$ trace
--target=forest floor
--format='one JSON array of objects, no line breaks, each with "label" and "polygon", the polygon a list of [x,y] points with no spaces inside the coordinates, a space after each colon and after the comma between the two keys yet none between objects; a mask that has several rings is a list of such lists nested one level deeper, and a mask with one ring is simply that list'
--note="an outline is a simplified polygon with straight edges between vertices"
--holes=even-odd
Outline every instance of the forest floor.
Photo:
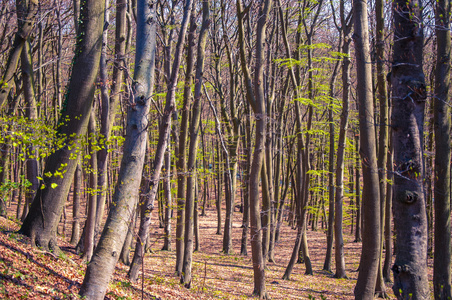
[{"label": "forest floor", "polygon": [[[173,299],[246,299],[251,297],[253,289],[253,276],[250,247],[248,247],[248,256],[240,256],[241,222],[241,214],[235,211],[233,234],[234,254],[226,255],[222,253],[222,235],[216,235],[216,210],[207,208],[205,217],[200,217],[200,241],[201,251],[194,253],[192,289],[188,290],[179,283],[179,279],[174,275],[175,259],[175,251],[162,251],[163,239],[163,229],[155,225],[151,232],[153,253],[147,254],[144,267],[144,285],[140,280],[135,284],[131,284],[126,277],[128,267],[118,262],[113,279],[109,285],[106,299]],[[16,233],[19,228],[17,221],[0,217],[0,299],[78,299],[77,294],[85,273],[86,265],[75,252],[74,247],[67,242],[69,238],[61,236],[59,245],[63,251],[58,256],[31,247],[29,239]],[[361,247],[361,243],[355,243],[351,235],[345,234],[345,260],[348,279],[335,279],[332,274],[322,270],[325,255],[326,235],[323,230],[314,231],[308,230],[308,242],[314,275],[304,275],[304,265],[296,264],[290,280],[281,280],[290,257],[297,232],[285,224],[281,228],[281,238],[275,249],[275,263],[267,263],[266,286],[269,296],[273,299],[354,299],[353,290],[356,283]],[[432,275],[432,259],[429,259],[429,278],[431,283]],[[387,291],[390,298],[395,298],[389,285]]]}]

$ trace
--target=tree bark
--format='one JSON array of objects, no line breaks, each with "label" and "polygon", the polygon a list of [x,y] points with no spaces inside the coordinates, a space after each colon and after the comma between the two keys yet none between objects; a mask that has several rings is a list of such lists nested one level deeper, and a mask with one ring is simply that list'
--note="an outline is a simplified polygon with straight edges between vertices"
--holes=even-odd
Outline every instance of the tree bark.
[{"label": "tree bark", "polygon": [[183,46],[185,42],[185,37],[192,8],[193,0],[187,0],[185,4],[183,17],[180,30],[174,59],[166,99],[165,107],[162,118],[159,131],[159,137],[154,160],[152,169],[148,195],[145,202],[146,212],[141,215],[140,225],[133,260],[128,274],[131,281],[133,282],[137,281],[138,271],[144,258],[144,254],[143,247],[145,247],[144,243],[148,238],[149,228],[151,221],[151,214],[157,194],[161,171],[164,159],[164,154],[170,139],[171,123],[176,107],[175,101],[179,70],[182,57]]},{"label": "tree bark", "polygon": [[242,71],[244,75],[245,84],[247,99],[253,109],[256,122],[256,130],[255,143],[249,183],[250,188],[249,192],[250,210],[250,231],[253,267],[254,279],[254,285],[253,294],[261,298],[268,298],[265,286],[265,276],[264,261],[262,253],[262,238],[259,202],[259,182],[262,165],[265,153],[265,147],[266,127],[267,117],[265,109],[263,69],[263,60],[266,31],[266,27],[272,1],[266,0],[260,2],[256,35],[257,36],[255,54],[256,52],[254,75],[254,80],[253,84],[247,63],[244,46],[244,31],[243,24],[244,14],[241,1],[237,0],[238,28],[239,34],[240,56]]},{"label": "tree bark", "polygon": [[450,222],[451,210],[450,203],[451,199],[450,182],[451,145],[450,96],[450,73],[451,37],[449,28],[451,7],[450,1],[440,0],[436,2],[435,20],[436,44],[435,92],[434,96],[434,121],[435,143],[435,163],[434,186],[434,209],[435,213],[434,234],[434,268],[433,277],[434,293],[435,299],[451,299],[451,226]]},{"label": "tree bark", "polygon": [[[26,105],[26,116],[30,122],[36,121],[38,117],[34,88],[33,71],[32,56],[31,54],[30,43],[28,39],[24,46],[21,57],[23,86]],[[27,146],[26,155],[27,156],[26,163],[26,179],[32,184],[27,189],[25,196],[25,202],[21,220],[24,220],[29,211],[29,207],[39,187],[39,182],[38,178],[39,172],[38,153],[36,145],[31,144]]]},{"label": "tree bark", "polygon": [[360,145],[360,153],[362,162],[363,176],[363,222],[365,225],[363,228],[363,238],[362,249],[359,272],[356,286],[354,291],[355,299],[373,299],[375,290],[377,271],[380,253],[380,217],[379,188],[377,166],[376,139],[374,127],[373,95],[372,94],[372,75],[369,46],[368,29],[367,1],[355,0],[353,3],[354,27],[354,41],[355,45],[359,111]]},{"label": "tree bark", "polygon": [[185,218],[184,255],[181,281],[187,289],[191,287],[192,271],[194,227],[195,211],[195,202],[198,197],[195,194],[195,189],[197,177],[196,161],[198,146],[200,121],[201,115],[201,95],[203,80],[203,76],[205,57],[205,48],[207,40],[208,29],[210,24],[209,13],[209,1],[204,0],[202,3],[203,9],[202,25],[199,37],[197,52],[197,58],[195,84],[194,99],[190,128],[190,139],[189,154],[187,168],[189,174],[187,180],[187,190],[185,212]]},{"label": "tree bark", "polygon": [[14,75],[25,43],[32,31],[38,7],[39,1],[35,0],[18,0],[16,3],[17,10],[18,30],[16,33],[13,45],[8,56],[8,60],[3,74],[0,80],[0,109],[4,105],[11,89],[14,83]]},{"label": "tree bark", "polygon": [[429,294],[426,259],[427,255],[427,223],[423,185],[424,173],[423,150],[423,127],[426,93],[425,81],[423,71],[423,44],[422,3],[417,0],[408,1],[395,0],[393,4],[394,26],[394,38],[392,72],[392,134],[394,150],[394,198],[393,207],[396,236],[396,256],[393,268],[394,280],[393,291],[398,299],[429,299]]},{"label": "tree bark", "polygon": [[119,173],[118,180],[109,214],[101,237],[89,265],[79,295],[92,299],[103,299],[105,294],[108,283],[111,277],[123,246],[131,216],[136,206],[141,178],[148,137],[147,131],[148,123],[148,115],[154,80],[154,68],[156,44],[156,36],[157,24],[154,5],[150,1],[138,0],[137,38],[133,92],[130,96],[131,104],[128,109],[127,120],[127,132],[124,144],[124,152]]},{"label": "tree bark", "polygon": [[72,74],[62,111],[62,116],[58,125],[57,142],[57,150],[49,156],[43,174],[51,174],[50,178],[46,176],[42,182],[45,186],[37,192],[27,217],[24,221],[20,230],[23,234],[32,237],[32,242],[45,248],[56,249],[56,232],[77,164],[77,145],[80,139],[85,135],[94,97],[95,83],[97,76],[100,58],[101,38],[105,5],[104,1],[87,0],[81,8],[81,18],[83,22],[80,29],[83,34],[77,43],[73,63]]},{"label": "tree bark", "polygon": [[[177,199],[177,212],[176,235],[176,263],[175,270],[177,276],[180,276],[183,268],[184,244],[185,214],[186,181],[187,165],[186,161],[187,159],[187,146],[189,123],[189,112],[191,100],[191,92],[193,80],[194,60],[195,38],[196,24],[194,15],[192,12],[190,20],[190,26],[188,34],[188,38],[185,81],[184,88],[184,96],[179,137],[179,151],[177,157],[176,166],[178,174],[177,177],[178,182]],[[168,61],[171,56],[169,52],[168,57]]]}]

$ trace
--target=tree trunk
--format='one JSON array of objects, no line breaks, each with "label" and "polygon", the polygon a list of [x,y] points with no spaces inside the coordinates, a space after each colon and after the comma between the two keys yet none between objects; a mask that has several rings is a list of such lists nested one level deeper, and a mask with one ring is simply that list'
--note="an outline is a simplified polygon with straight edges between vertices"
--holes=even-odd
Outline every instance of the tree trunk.
[{"label": "tree trunk", "polygon": [[343,29],[342,33],[344,40],[342,47],[342,53],[347,55],[342,59],[342,113],[340,119],[340,124],[338,146],[337,154],[336,175],[335,208],[335,220],[334,224],[335,246],[336,278],[347,278],[345,270],[344,245],[343,236],[343,209],[344,187],[344,166],[345,156],[346,136],[348,124],[349,106],[350,76],[350,60],[347,56],[351,53],[349,47],[351,42],[349,34],[351,28],[345,21],[343,2],[341,2],[341,17]]},{"label": "tree trunk", "polygon": [[[116,16],[115,21],[116,25],[115,34],[115,47],[111,90],[109,96],[107,90],[107,81],[108,81],[106,61],[106,51],[107,31],[106,27],[103,34],[103,51],[101,57],[100,72],[100,76],[102,83],[101,92],[101,108],[100,133],[99,142],[102,146],[97,154],[98,158],[97,163],[98,177],[97,181],[98,185],[96,223],[96,235],[100,233],[102,220],[104,215],[105,205],[107,198],[107,179],[108,155],[109,143],[119,100],[121,96],[121,90],[123,86],[123,74],[126,67],[126,53],[127,49],[126,40],[126,20],[127,0],[116,0]],[[107,25],[108,19],[105,20]]]},{"label": "tree trunk", "polygon": [[[187,165],[186,161],[187,159],[187,144],[189,124],[189,112],[191,100],[191,92],[193,80],[194,60],[195,36],[196,26],[194,14],[191,14],[190,25],[188,36],[185,83],[184,88],[184,96],[181,120],[179,138],[179,151],[177,157],[176,166],[178,174],[177,177],[178,182],[177,199],[177,212],[176,235],[176,263],[175,270],[177,276],[180,276],[183,268],[184,242],[185,214],[186,181]],[[169,61],[172,53],[167,53],[167,60]]]},{"label": "tree trunk", "polygon": [[394,280],[393,291],[398,299],[429,299],[429,289],[427,275],[427,223],[423,184],[424,174],[423,151],[423,127],[426,92],[423,70],[423,31],[421,2],[417,0],[407,2],[396,0],[393,4],[394,26],[394,37],[392,75],[392,124],[394,155],[394,198],[393,207],[396,236],[396,256],[393,268]]},{"label": "tree trunk", "polygon": [[171,233],[172,199],[172,195],[171,186],[172,188],[171,179],[171,149],[169,148],[165,154],[165,165],[166,175],[164,181],[164,199],[166,200],[164,212],[164,245],[162,250],[172,251],[171,238]]},{"label": "tree trunk", "polygon": [[104,1],[87,0],[81,8],[81,18],[83,22],[80,29],[84,34],[77,42],[73,64],[72,74],[62,113],[62,117],[58,127],[58,149],[49,156],[43,174],[51,174],[50,178],[46,176],[42,182],[46,187],[39,189],[32,204],[30,211],[20,230],[23,234],[32,237],[32,242],[45,248],[56,249],[56,231],[72,181],[77,163],[77,145],[86,132],[90,113],[92,106],[100,58],[102,28],[103,28]]},{"label": "tree trunk", "polygon": [[82,177],[82,169],[81,171],[80,163],[78,163],[75,172],[74,176],[73,193],[73,220],[72,227],[71,244],[75,246],[78,242],[80,237],[80,192]]},{"label": "tree trunk", "polygon": [[35,0],[18,0],[16,2],[18,26],[18,30],[16,33],[13,45],[8,56],[8,60],[6,64],[5,70],[0,80],[0,109],[5,103],[9,93],[14,83],[14,77],[19,59],[21,55],[25,43],[32,31],[38,7],[39,1]]},{"label": "tree trunk", "polygon": [[199,198],[195,194],[195,187],[197,179],[196,160],[197,157],[199,130],[201,114],[201,95],[203,80],[203,76],[205,56],[205,48],[207,40],[208,29],[210,25],[209,12],[209,1],[203,0],[203,11],[202,25],[199,37],[197,52],[197,57],[195,87],[190,128],[190,139],[189,154],[187,168],[189,174],[187,180],[187,190],[185,212],[185,218],[184,255],[181,281],[187,289],[191,287],[192,272],[194,227],[195,201]]},{"label": "tree trunk", "polygon": [[141,178],[148,137],[147,131],[148,123],[148,115],[154,80],[154,67],[156,44],[156,36],[157,24],[154,5],[145,0],[139,0],[138,5],[136,57],[133,92],[130,96],[131,105],[128,110],[127,119],[127,133],[124,145],[124,152],[118,177],[118,181],[113,198],[113,202],[101,237],[91,260],[87,268],[86,274],[79,295],[92,299],[103,299],[110,279],[112,275],[126,236],[130,218],[136,205]]},{"label": "tree trunk", "polygon": [[372,87],[372,75],[369,46],[368,29],[367,1],[354,0],[353,3],[354,27],[354,40],[356,56],[359,112],[360,144],[360,153],[362,162],[363,174],[363,222],[365,225],[363,228],[363,237],[362,250],[358,277],[356,286],[354,291],[355,299],[373,299],[375,291],[376,280],[380,251],[380,215],[379,192],[377,165],[376,140],[373,116],[374,118]]},{"label": "tree trunk", "polygon": [[435,299],[451,299],[451,226],[450,222],[451,210],[450,203],[451,199],[450,182],[451,143],[450,98],[450,57],[451,53],[450,18],[451,6],[450,1],[440,0],[436,2],[436,24],[435,28],[436,34],[436,47],[437,53],[435,73],[435,95],[434,99],[435,143],[434,208],[435,212],[434,237],[434,269],[433,278]]},{"label": "tree trunk", "polygon": [[182,56],[183,46],[185,42],[185,37],[192,8],[192,0],[187,0],[184,9],[184,13],[175,53],[168,89],[165,106],[159,131],[159,137],[154,160],[152,170],[148,194],[144,205],[146,206],[146,213],[142,214],[134,256],[129,273],[130,280],[133,282],[137,281],[138,271],[144,258],[143,244],[148,238],[149,228],[151,221],[151,217],[150,213],[153,207],[157,194],[161,170],[163,164],[165,152],[170,139],[171,123],[176,107],[175,99],[179,72]]},{"label": "tree trunk", "polygon": [[[26,105],[26,117],[32,122],[38,119],[35,95],[33,84],[34,83],[33,76],[33,69],[32,58],[29,41],[27,41],[24,46],[21,57],[23,86]],[[32,144],[27,146],[26,156],[27,154],[26,165],[26,178],[31,184],[31,186],[27,188],[24,207],[21,220],[24,220],[29,211],[29,207],[39,187],[39,182],[38,178],[39,170],[39,164],[37,159],[38,155],[37,147]]]},{"label": "tree trunk", "polygon": [[237,0],[237,8],[239,37],[240,57],[245,83],[247,99],[253,109],[256,122],[256,132],[253,159],[251,167],[249,186],[250,216],[250,231],[253,267],[254,279],[254,285],[253,294],[261,298],[268,298],[265,286],[265,276],[264,261],[262,253],[262,239],[259,197],[260,197],[259,184],[262,165],[265,153],[266,124],[267,119],[265,108],[264,89],[263,66],[263,60],[267,21],[269,14],[272,1],[268,0],[261,1],[259,10],[258,23],[256,29],[256,38],[254,81],[254,86],[253,86],[251,77],[246,58],[244,46],[245,41],[243,24],[244,14],[241,1]]},{"label": "tree trunk", "polygon": [[96,227],[97,203],[97,195],[96,191],[97,187],[97,157],[96,152],[94,148],[94,143],[96,139],[96,125],[95,114],[94,109],[91,113],[88,128],[88,144],[89,153],[90,157],[88,165],[89,178],[88,199],[88,211],[85,228],[86,226],[84,241],[84,252],[83,259],[87,261],[91,259],[94,248],[95,231]]},{"label": "tree trunk", "polygon": [[386,90],[386,80],[384,72],[384,58],[385,44],[384,40],[385,36],[384,19],[384,0],[378,0],[375,5],[376,7],[376,28],[375,32],[376,38],[376,75],[377,79],[376,88],[376,97],[379,101],[380,113],[379,125],[378,158],[377,163],[379,178],[380,202],[380,237],[381,241],[380,246],[380,254],[375,294],[379,297],[387,298],[386,288],[384,282],[382,264],[383,253],[384,235],[386,191],[386,181],[387,173],[385,169],[386,167],[388,147],[388,102]]}]

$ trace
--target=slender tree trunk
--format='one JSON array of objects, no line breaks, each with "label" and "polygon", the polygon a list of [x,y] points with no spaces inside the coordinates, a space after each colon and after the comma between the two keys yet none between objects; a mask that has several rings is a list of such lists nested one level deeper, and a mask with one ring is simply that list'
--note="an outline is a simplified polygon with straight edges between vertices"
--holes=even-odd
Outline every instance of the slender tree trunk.
[{"label": "slender tree trunk", "polygon": [[198,142],[201,113],[201,95],[203,80],[203,76],[205,56],[205,48],[207,40],[208,29],[210,25],[209,12],[209,1],[203,0],[203,15],[202,24],[197,51],[197,59],[195,83],[194,102],[193,104],[190,128],[190,138],[189,155],[187,165],[187,169],[189,174],[187,180],[187,191],[185,211],[185,218],[184,255],[181,281],[187,289],[191,287],[192,273],[194,227],[195,201],[199,198],[195,194],[195,187],[197,178],[196,161],[198,146]]},{"label": "slender tree trunk", "polygon": [[355,299],[373,299],[375,291],[376,280],[380,251],[380,217],[379,190],[377,166],[376,140],[375,131],[373,127],[374,120],[372,86],[372,74],[370,56],[368,30],[367,1],[355,0],[353,3],[354,27],[354,42],[355,46],[359,110],[360,146],[360,153],[362,162],[363,174],[363,216],[364,224],[362,250],[359,272],[356,286],[354,291]]},{"label": "slender tree trunk", "polygon": [[387,173],[385,169],[386,167],[388,147],[388,102],[386,90],[386,80],[384,72],[385,31],[384,24],[384,0],[379,0],[375,2],[376,10],[376,67],[376,75],[377,79],[376,88],[376,97],[379,101],[380,111],[379,130],[378,158],[377,162],[379,178],[380,200],[380,237],[381,241],[380,246],[380,254],[375,294],[379,297],[387,298],[386,288],[384,282],[382,265],[384,238],[384,232],[386,200],[386,181]]},{"label": "slender tree trunk", "polygon": [[[342,97],[342,113],[340,119],[340,124],[338,146],[337,154],[336,175],[335,208],[335,220],[334,224],[335,246],[336,278],[347,278],[345,270],[344,244],[343,237],[343,209],[344,187],[344,166],[345,156],[346,136],[348,124],[349,106],[350,67],[350,60],[347,56],[343,58],[342,65],[342,84],[343,88]],[[342,47],[342,53],[349,55],[350,51],[349,47],[351,41],[349,35],[350,28],[344,21],[342,25],[346,27],[343,32],[344,40]],[[343,9],[343,3],[341,6],[341,15],[344,16]]]},{"label": "slender tree trunk", "polygon": [[359,138],[360,140],[359,134],[355,134],[355,180],[356,214],[355,238],[354,242],[361,242],[362,240],[361,228],[362,220],[361,197],[361,183],[360,164],[359,149],[360,145]]},{"label": "slender tree trunk", "polygon": [[71,244],[75,246],[78,242],[80,238],[80,190],[82,178],[82,171],[80,166],[79,162],[76,168],[74,176],[73,193],[73,220],[72,227]]},{"label": "slender tree trunk", "polygon": [[[176,166],[178,174],[177,177],[178,182],[177,199],[177,212],[176,235],[176,265],[175,267],[176,275],[180,277],[183,267],[184,245],[185,213],[186,181],[187,166],[186,162],[187,158],[186,151],[187,153],[187,144],[189,124],[189,112],[191,100],[191,92],[193,80],[194,60],[195,38],[196,25],[194,13],[191,13],[190,26],[188,34],[188,39],[186,65],[186,69],[184,91],[184,97],[180,127],[179,142],[179,151],[177,157]],[[171,53],[167,53],[167,60],[169,61]],[[169,74],[169,69],[167,73]]]},{"label": "slender tree trunk", "polygon": [[250,231],[253,267],[254,279],[254,285],[253,294],[261,298],[268,298],[265,286],[265,276],[264,261],[262,253],[262,237],[259,204],[259,182],[263,160],[265,155],[266,119],[264,92],[263,64],[264,46],[266,34],[266,27],[272,1],[268,0],[261,1],[259,11],[256,32],[257,40],[256,40],[254,80],[254,87],[253,85],[245,54],[244,43],[245,38],[243,24],[244,14],[241,1],[237,0],[238,27],[239,34],[240,56],[242,71],[244,75],[247,99],[253,109],[256,122],[256,132],[253,159],[251,167],[249,186],[250,212]]},{"label": "slender tree trunk", "polygon": [[[101,57],[100,70],[100,77],[102,82],[101,93],[101,107],[100,134],[99,140],[102,145],[97,153],[98,157],[97,163],[98,177],[97,211],[96,216],[96,235],[100,233],[101,229],[101,223],[104,215],[105,205],[107,201],[107,182],[108,152],[109,146],[107,142],[110,140],[112,129],[114,122],[118,104],[121,96],[121,90],[123,86],[123,76],[126,65],[125,58],[127,46],[126,40],[126,24],[127,0],[116,0],[116,16],[115,21],[116,25],[115,34],[115,52],[113,64],[113,69],[111,90],[109,96],[107,90],[107,83],[108,79],[106,61],[107,26],[104,27],[103,38],[103,49]],[[109,21],[107,12],[106,15],[106,25]]]},{"label": "slender tree trunk", "polygon": [[38,7],[39,0],[18,0],[16,2],[18,26],[18,30],[15,36],[14,42],[10,51],[4,72],[0,80],[0,109],[5,103],[9,93],[14,83],[14,75],[25,43],[32,31]]},{"label": "slender tree trunk", "polygon": [[426,92],[423,70],[423,31],[421,1],[415,0],[407,2],[396,0],[393,3],[394,27],[394,39],[392,73],[392,125],[394,153],[394,198],[393,207],[396,236],[396,256],[393,268],[394,280],[393,291],[398,299],[429,299],[429,290],[427,274],[427,223],[423,183],[424,175],[423,150],[423,127]]},{"label": "slender tree trunk", "polygon": [[335,94],[335,83],[338,71],[339,66],[339,62],[337,62],[333,71],[330,83],[330,103],[328,109],[329,135],[329,141],[328,184],[328,199],[329,205],[328,216],[327,245],[325,259],[323,269],[331,273],[331,262],[333,249],[334,227],[333,225],[335,212],[334,211],[335,204],[334,199],[335,190],[334,177],[334,155],[335,151],[334,140],[334,130],[333,107],[333,101]]},{"label": "slender tree trunk", "polygon": [[165,162],[166,176],[164,180],[164,187],[165,201],[166,199],[164,214],[165,214],[164,219],[164,245],[162,250],[172,251],[171,240],[171,218],[173,209],[172,208],[172,195],[171,186],[172,188],[171,179],[171,149],[169,148],[165,155]]},{"label": "slender tree trunk", "polygon": [[84,252],[83,259],[87,261],[91,259],[93,253],[94,247],[95,230],[96,224],[97,197],[96,188],[97,190],[97,157],[96,153],[94,149],[94,144],[96,137],[96,126],[95,113],[93,110],[91,114],[88,127],[88,146],[90,158],[88,167],[89,177],[88,213],[87,215],[84,245]]},{"label": "slender tree trunk", "polygon": [[451,51],[450,18],[451,6],[450,1],[440,0],[436,2],[436,24],[435,29],[436,33],[437,53],[435,73],[434,119],[435,123],[435,159],[434,192],[435,217],[434,232],[434,269],[433,278],[435,299],[451,299],[451,257],[452,253],[451,246],[451,223],[450,225],[451,209],[450,204],[451,198],[450,183],[451,143],[450,96],[450,60]]},{"label": "slender tree trunk", "polygon": [[124,152],[119,173],[118,180],[109,214],[101,237],[91,260],[87,268],[86,274],[79,295],[92,299],[103,299],[110,279],[112,275],[126,236],[130,218],[136,206],[141,178],[148,137],[147,131],[148,123],[148,115],[154,80],[154,67],[156,44],[156,35],[157,23],[154,5],[144,0],[138,0],[137,39],[135,65],[134,84],[130,101],[133,105],[129,106],[127,118],[127,133],[124,145]]},{"label": "slender tree trunk", "polygon": [[[26,116],[30,122],[37,120],[38,116],[34,88],[32,57],[30,47],[30,43],[28,40],[24,46],[21,58],[24,95],[26,106]],[[26,156],[27,154],[26,167],[26,178],[31,184],[31,186],[27,188],[24,207],[21,220],[24,220],[29,211],[29,207],[39,187],[39,181],[37,177],[39,173],[38,152],[36,146],[31,144],[27,147]]]},{"label": "slender tree trunk", "polygon": [[383,268],[383,275],[385,282],[389,283],[391,282],[390,275],[392,261],[393,247],[392,242],[393,238],[392,229],[392,210],[393,188],[392,184],[393,180],[393,170],[392,139],[389,142],[389,150],[387,162],[387,174],[385,210],[385,233],[384,231],[385,239],[385,258]]}]

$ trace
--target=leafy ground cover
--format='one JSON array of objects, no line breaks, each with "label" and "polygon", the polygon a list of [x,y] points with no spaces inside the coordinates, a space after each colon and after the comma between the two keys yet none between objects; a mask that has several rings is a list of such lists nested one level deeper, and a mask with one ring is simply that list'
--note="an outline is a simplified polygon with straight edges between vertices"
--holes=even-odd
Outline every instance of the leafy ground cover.
[{"label": "leafy ground cover", "polygon": [[[131,284],[126,277],[128,266],[118,263],[114,276],[109,286],[106,299],[244,299],[251,297],[253,286],[253,278],[250,248],[246,257],[239,255],[241,232],[240,223],[241,213],[235,213],[234,234],[233,244],[235,254],[225,256],[221,251],[222,235],[216,235],[216,211],[207,209],[207,216],[200,218],[200,251],[194,253],[193,276],[193,284],[190,290],[185,289],[174,275],[175,251],[162,251],[163,239],[163,229],[154,226],[152,233],[152,253],[147,254],[144,267],[144,283],[141,279],[135,284]],[[77,294],[84,276],[86,265],[74,251],[74,247],[61,238],[59,245],[63,251],[59,256],[30,247],[29,239],[16,233],[20,225],[12,220],[0,217],[0,299],[78,299]],[[314,275],[304,275],[304,265],[296,264],[290,281],[281,279],[290,256],[295,238],[296,231],[284,225],[282,229],[281,239],[276,246],[275,258],[277,262],[268,264],[267,279],[267,289],[271,299],[353,299],[353,289],[356,282],[361,244],[353,242],[353,236],[345,235],[347,279],[335,279],[332,274],[322,270],[325,252],[326,236],[324,230],[308,231],[308,240]],[[389,286],[388,288],[389,297],[395,298]],[[429,259],[429,275],[431,280],[431,259]]]}]

